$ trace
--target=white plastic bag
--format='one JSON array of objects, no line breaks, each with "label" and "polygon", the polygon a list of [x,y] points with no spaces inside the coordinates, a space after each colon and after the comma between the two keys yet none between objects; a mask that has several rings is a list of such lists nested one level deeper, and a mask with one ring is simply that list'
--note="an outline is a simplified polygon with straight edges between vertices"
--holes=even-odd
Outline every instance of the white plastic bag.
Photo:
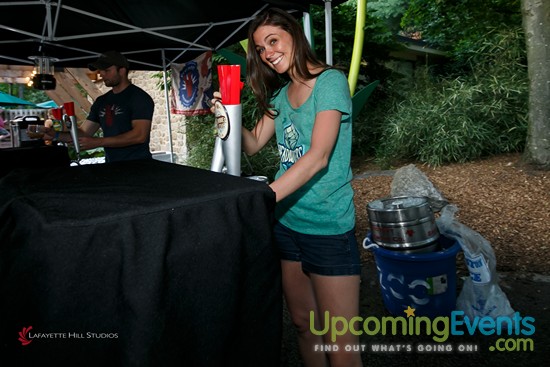
[{"label": "white plastic bag", "polygon": [[396,170],[391,183],[391,197],[410,196],[427,197],[430,203],[430,206],[434,212],[436,212],[449,203],[443,196],[440,191],[436,188],[426,175],[413,164],[409,164]]},{"label": "white plastic bag", "polygon": [[459,209],[453,205],[447,205],[441,210],[441,214],[436,223],[441,234],[458,242],[463,250],[466,264],[470,273],[470,277],[466,279],[457,301],[456,308],[462,311],[471,318],[488,316],[494,318],[501,316],[511,316],[514,312],[505,294],[498,284],[498,276],[496,272],[496,258],[490,243],[478,233],[455,219],[455,214]]}]

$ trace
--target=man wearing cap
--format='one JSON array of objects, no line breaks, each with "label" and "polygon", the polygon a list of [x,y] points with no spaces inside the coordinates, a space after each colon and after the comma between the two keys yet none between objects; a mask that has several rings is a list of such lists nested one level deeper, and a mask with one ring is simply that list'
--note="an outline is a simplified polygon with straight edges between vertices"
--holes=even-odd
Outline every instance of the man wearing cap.
[{"label": "man wearing cap", "polygon": [[[152,158],[149,146],[151,125],[154,108],[154,101],[145,91],[131,83],[128,78],[129,66],[127,59],[121,54],[115,51],[109,51],[100,55],[96,61],[88,65],[89,69],[93,71],[98,71],[106,86],[111,87],[110,91],[97,98],[92,105],[87,120],[79,126],[79,144],[81,150],[85,150],[103,147],[106,155],[106,162],[110,162]],[[70,134],[64,133],[57,137],[64,142],[71,142]],[[92,137],[101,126],[103,133],[103,137]]]}]

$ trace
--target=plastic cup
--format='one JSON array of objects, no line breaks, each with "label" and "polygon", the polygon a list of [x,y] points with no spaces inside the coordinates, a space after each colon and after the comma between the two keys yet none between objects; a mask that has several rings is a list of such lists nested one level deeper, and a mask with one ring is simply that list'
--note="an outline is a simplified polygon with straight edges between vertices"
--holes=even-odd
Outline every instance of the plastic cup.
[{"label": "plastic cup", "polygon": [[240,96],[241,90],[244,84],[240,79],[240,65],[218,65],[218,73],[220,88],[220,92],[222,96],[222,103],[225,105],[236,105],[240,104]]},{"label": "plastic cup", "polygon": [[68,116],[75,116],[74,110],[75,112],[74,106],[74,102],[66,102],[65,104],[64,102],[64,107],[65,111]]},{"label": "plastic cup", "polygon": [[53,116],[55,120],[61,120],[62,118],[63,112],[63,108],[52,108],[51,110],[52,116]]}]

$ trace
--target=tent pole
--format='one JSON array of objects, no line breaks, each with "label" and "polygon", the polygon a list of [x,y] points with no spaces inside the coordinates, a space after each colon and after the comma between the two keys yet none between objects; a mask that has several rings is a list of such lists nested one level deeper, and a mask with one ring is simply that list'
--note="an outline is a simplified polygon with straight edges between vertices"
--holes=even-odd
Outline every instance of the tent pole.
[{"label": "tent pole", "polygon": [[171,117],[169,99],[168,89],[166,64],[165,53],[164,49],[161,50],[162,55],[163,75],[164,90],[166,106],[167,120],[170,151],[170,163],[174,163],[173,145],[172,138]]},{"label": "tent pole", "polygon": [[309,43],[312,48],[314,47],[312,31],[311,17],[309,12],[303,12],[303,25],[304,31],[306,38],[309,42]]},{"label": "tent pole", "polygon": [[329,66],[333,64],[333,55],[332,32],[332,13],[331,0],[325,0],[325,26],[326,48],[326,62]]}]

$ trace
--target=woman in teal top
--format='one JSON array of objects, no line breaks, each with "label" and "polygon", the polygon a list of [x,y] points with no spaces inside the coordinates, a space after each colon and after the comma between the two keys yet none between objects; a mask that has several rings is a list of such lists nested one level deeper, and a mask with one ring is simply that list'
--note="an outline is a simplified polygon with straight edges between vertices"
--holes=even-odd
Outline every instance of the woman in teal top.
[{"label": "woman in teal top", "polygon": [[[280,157],[280,169],[270,186],[276,194],[276,216],[278,221],[274,229],[275,239],[280,251],[284,294],[292,319],[297,328],[300,350],[305,366],[362,366],[359,352],[345,351],[345,345],[358,345],[358,338],[350,333],[338,337],[335,343],[330,339],[331,331],[322,335],[325,317],[343,317],[348,321],[359,313],[359,284],[360,264],[358,248],[354,233],[355,219],[350,163],[351,147],[351,99],[345,75],[317,59],[310,48],[300,25],[289,13],[273,8],[263,12],[250,25],[248,39],[247,80],[257,100],[263,116],[251,132],[243,128],[242,147],[249,156],[259,151],[275,133]],[[320,350],[324,344],[339,344],[339,351],[326,353]]]},{"label": "woman in teal top", "polygon": [[353,191],[350,183],[352,176],[350,165],[351,137],[351,102],[347,81],[342,73],[334,69],[327,69],[318,76],[308,98],[300,105],[295,108],[289,98],[289,84],[285,85],[273,99],[272,104],[278,113],[275,119],[275,130],[280,158],[280,167],[276,175],[276,180],[285,174],[305,153],[310,151],[312,146],[312,132],[316,123],[314,116],[325,111],[339,111],[341,115],[338,133],[325,167],[321,169],[309,180],[277,205],[277,219],[285,226],[302,233],[328,235],[344,233],[353,229],[355,225],[355,212],[353,202]]}]

